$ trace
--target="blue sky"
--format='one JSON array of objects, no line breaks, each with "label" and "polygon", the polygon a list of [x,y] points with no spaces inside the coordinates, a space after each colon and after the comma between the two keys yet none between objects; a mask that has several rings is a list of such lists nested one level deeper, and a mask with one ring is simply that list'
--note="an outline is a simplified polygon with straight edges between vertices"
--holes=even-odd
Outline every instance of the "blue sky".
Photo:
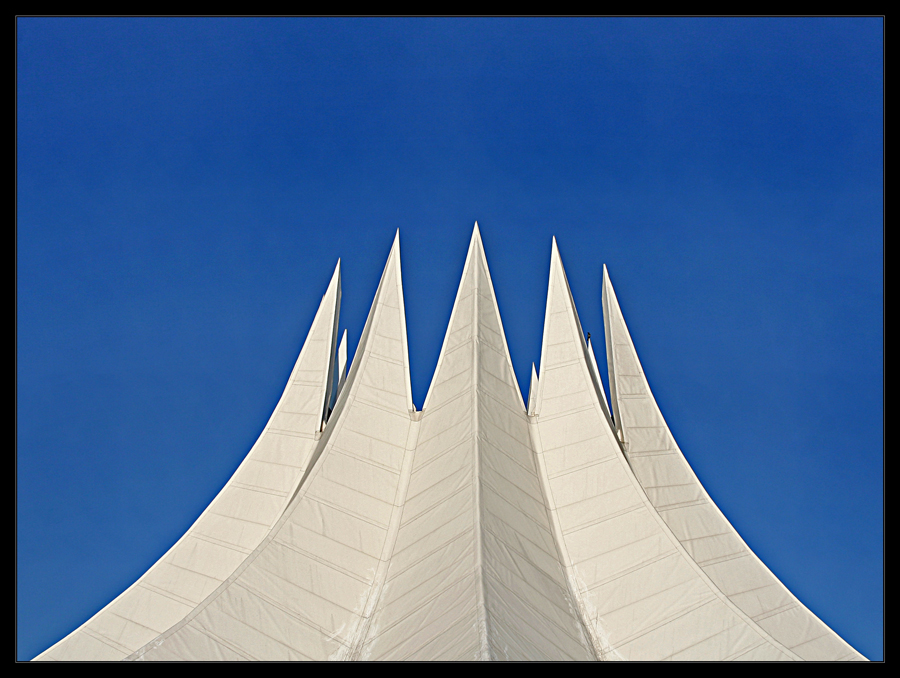
[{"label": "blue sky", "polygon": [[17,456],[17,658],[29,659],[74,629],[139,577],[192,523],[248,452],[278,399],[338,257],[344,274],[341,320],[354,350],[396,229],[400,231],[414,402],[421,407],[441,345],[475,219],[480,226],[514,365],[523,390],[539,357],[552,235],[556,235],[584,329],[602,339],[601,274],[605,262],[655,396],[683,452],[715,501],[758,555],[807,606],[870,659],[883,657],[883,23],[882,19],[19,19],[17,23]]}]

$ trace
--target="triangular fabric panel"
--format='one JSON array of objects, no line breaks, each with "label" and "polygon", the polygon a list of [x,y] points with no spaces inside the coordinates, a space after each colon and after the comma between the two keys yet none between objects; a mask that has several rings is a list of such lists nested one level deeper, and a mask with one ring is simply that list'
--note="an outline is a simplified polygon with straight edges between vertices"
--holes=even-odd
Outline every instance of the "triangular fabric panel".
[{"label": "triangular fabric panel", "polygon": [[395,240],[346,381],[304,479],[289,507],[266,539],[225,582],[180,623],[139,650],[132,658],[145,660],[336,659],[351,657],[370,597],[377,588],[382,562],[389,555],[392,526],[398,520],[401,502],[398,495],[412,420],[405,324],[400,272],[399,239]]},{"label": "triangular fabric panel", "polygon": [[533,428],[547,494],[547,503],[562,546],[564,562],[582,614],[602,658],[632,660],[760,659],[775,660],[796,658],[744,617],[716,588],[690,558],[657,514],[628,467],[603,403],[559,254],[554,242],[542,350],[539,394]]},{"label": "triangular fabric panel", "polygon": [[124,658],[180,621],[222,583],[261,542],[283,511],[307,467],[330,394],[340,298],[340,265],[339,261],[282,396],[258,440],[226,485],[181,539],[134,584],[77,630],[38,656],[38,660],[111,660]]},{"label": "triangular fabric panel", "polygon": [[768,569],[750,549],[707,494],[678,447],[651,392],[623,317],[605,266],[602,297],[610,370],[611,394],[616,421],[630,465],[656,510],[692,558],[734,605],[781,644],[803,659],[826,661],[864,658],[805,607]]}]

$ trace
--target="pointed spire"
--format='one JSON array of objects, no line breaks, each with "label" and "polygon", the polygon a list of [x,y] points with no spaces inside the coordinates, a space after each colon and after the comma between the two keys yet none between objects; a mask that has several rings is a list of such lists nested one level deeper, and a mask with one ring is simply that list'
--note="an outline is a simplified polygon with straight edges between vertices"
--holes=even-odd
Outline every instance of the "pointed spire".
[{"label": "pointed spire", "polygon": [[347,374],[347,364],[348,354],[347,343],[348,333],[346,329],[345,329],[342,335],[337,354],[338,364],[338,384],[337,389],[338,395],[346,380]]},{"label": "pointed spire", "polygon": [[604,321],[608,373],[610,385],[610,394],[613,418],[619,440],[624,442],[624,434],[621,424],[622,420],[619,405],[618,393],[615,364],[616,365],[612,324],[615,318],[621,317],[621,313],[615,293],[611,283],[607,268],[604,263],[603,268],[602,297],[602,306]]},{"label": "pointed spire", "polygon": [[334,303],[335,307],[333,323],[330,334],[331,344],[329,354],[326,382],[326,389],[319,430],[324,430],[329,415],[334,393],[334,382],[332,378],[334,366],[336,336],[338,328],[340,298],[341,294],[341,262],[339,257],[333,275],[325,294],[314,322],[314,326],[323,307],[328,308]]},{"label": "pointed spire", "polygon": [[[590,389],[605,418],[612,424],[608,406],[599,374],[592,364],[592,350],[588,347],[571,292],[556,240],[553,236],[551,244],[551,260],[541,359],[543,376],[549,363],[554,362],[554,366],[562,361],[560,352],[565,352],[567,361],[577,361],[581,363],[584,376],[590,384]],[[537,401],[536,411],[542,411],[544,398],[543,389],[544,380],[542,378]],[[569,393],[565,399],[569,404],[564,406],[576,406],[573,401],[569,402],[574,393]],[[558,405],[564,407],[561,400]]]},{"label": "pointed spire", "polygon": [[477,221],[473,229],[460,282],[436,368],[423,408],[427,407],[431,401],[434,388],[440,381],[441,368],[447,355],[460,345],[477,335],[482,345],[493,347],[495,354],[508,368],[503,377],[510,394],[514,394],[519,407],[524,411],[524,406],[513,368],[479,228]]},{"label": "pointed spire", "polygon": [[[407,403],[407,410],[411,412],[415,411],[412,401],[404,298],[403,297],[400,255],[400,234],[397,230],[362,333],[345,381],[351,385],[362,361],[368,354],[373,353],[400,363],[404,366],[405,382],[405,396]],[[371,336],[377,321],[380,329]],[[386,320],[378,322],[382,315]],[[339,406],[341,402],[336,402],[335,409]]]}]

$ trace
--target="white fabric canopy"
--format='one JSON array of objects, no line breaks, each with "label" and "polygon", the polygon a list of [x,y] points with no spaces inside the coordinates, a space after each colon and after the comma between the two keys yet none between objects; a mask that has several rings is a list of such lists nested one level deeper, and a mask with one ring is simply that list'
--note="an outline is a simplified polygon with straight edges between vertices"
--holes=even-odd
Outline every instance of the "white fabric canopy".
[{"label": "white fabric canopy", "polygon": [[[553,244],[539,376],[533,367],[527,411],[518,389],[479,232],[476,223],[437,367],[421,412],[412,404],[398,233],[394,241],[352,364],[346,373],[346,336],[336,348],[341,275],[338,265],[284,393],[262,435],[228,484],[182,539],[136,583],[76,631],[40,655],[37,659],[244,660],[408,659],[625,660],[864,659],[800,603],[754,555],[705,492],[676,445],[650,391],[604,267],[603,302],[611,396],[607,404],[591,342],[585,341],[555,240]],[[330,414],[337,348],[337,396]]]}]

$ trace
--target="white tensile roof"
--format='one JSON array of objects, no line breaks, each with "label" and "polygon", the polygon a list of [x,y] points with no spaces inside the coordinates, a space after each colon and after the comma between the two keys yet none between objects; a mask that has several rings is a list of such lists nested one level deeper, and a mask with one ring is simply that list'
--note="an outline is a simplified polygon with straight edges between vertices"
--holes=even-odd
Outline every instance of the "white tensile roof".
[{"label": "white tensile roof", "polygon": [[282,397],[257,443],[222,491],[189,530],[146,574],[85,624],[39,656],[40,660],[477,660],[699,660],[864,659],[796,599],[747,546],[702,487],[675,442],[650,391],[605,268],[602,297],[611,397],[607,404],[591,342],[585,340],[554,239],[539,376],[533,368],[527,411],[519,393],[477,223],[437,366],[422,411],[415,411],[411,394],[398,234],[394,242],[353,361],[346,375],[346,339],[337,342],[340,283],[339,262]]}]

